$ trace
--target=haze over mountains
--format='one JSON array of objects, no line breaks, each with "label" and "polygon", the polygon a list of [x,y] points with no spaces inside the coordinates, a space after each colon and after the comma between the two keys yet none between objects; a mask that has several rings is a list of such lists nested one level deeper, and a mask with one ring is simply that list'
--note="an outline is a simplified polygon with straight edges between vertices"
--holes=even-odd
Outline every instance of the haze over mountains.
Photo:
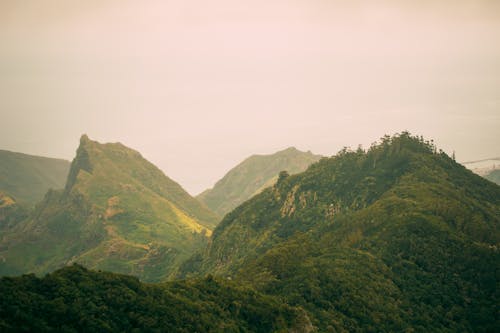
[{"label": "haze over mountains", "polygon": [[380,0],[285,1],[281,0],[232,1],[176,0],[165,1],[105,0],[77,1],[41,0],[33,1],[1,0],[0,5],[0,111],[0,140],[3,149],[72,159],[79,133],[86,133],[102,142],[117,140],[139,151],[192,194],[197,194],[214,184],[225,172],[252,153],[271,153],[291,145],[330,157],[344,146],[362,144],[367,147],[382,135],[407,129],[433,139],[449,154],[455,148],[458,160],[469,160],[481,156],[498,156],[500,52],[500,2],[496,0]]},{"label": "haze over mountains", "polygon": [[[17,202],[5,193],[1,198],[0,217],[4,233],[0,243],[0,273],[11,274],[30,272],[45,273],[75,261],[90,267],[135,275],[147,281],[159,281],[174,273],[180,263],[206,242],[220,218],[189,195],[177,184],[164,175],[161,171],[142,158],[140,154],[118,143],[110,144],[100,144],[83,135],[70,169],[65,171],[66,181],[54,187],[65,189],[49,191],[31,214],[25,209],[20,208]],[[212,190],[206,191],[206,203],[219,203],[218,212],[221,216],[230,209],[273,183],[281,170],[288,170],[292,173],[302,171],[321,157],[308,152],[304,154],[293,147],[267,156],[253,155],[232,170]],[[31,188],[25,184],[32,181],[40,173],[34,162],[53,160],[16,154],[31,162],[32,169],[25,171],[26,176],[17,184],[15,180],[22,178],[8,168],[4,168],[4,174],[10,174],[11,188],[22,188],[27,192]],[[60,169],[60,161],[55,159],[54,169],[41,169],[49,176]]]},{"label": "haze over mountains", "polygon": [[496,169],[491,171],[484,176],[485,178],[500,185],[500,169]]},{"label": "haze over mountains", "polygon": [[[495,311],[499,300],[496,273],[500,267],[500,187],[466,169],[428,141],[405,132],[392,137],[386,136],[366,151],[345,149],[329,159],[291,148],[266,156],[252,156],[231,170],[203,199],[221,212],[238,201],[245,201],[226,214],[220,224],[218,217],[135,151],[119,143],[100,144],[83,135],[63,189],[49,191],[32,212],[21,209],[8,194],[0,194],[0,276],[31,272],[44,273],[76,262],[90,268],[108,270],[115,273],[92,272],[78,265],[64,268],[41,279],[31,276],[0,279],[0,328],[7,331],[56,329],[109,331],[138,330],[258,332],[392,332],[397,331],[492,332],[500,325]],[[116,273],[132,274],[144,281],[176,280],[166,284],[150,285]]]},{"label": "haze over mountains", "polygon": [[220,180],[215,185],[212,189],[207,189],[196,197],[221,217],[248,199],[257,194],[267,187],[272,186],[277,179],[280,171],[286,171],[291,174],[295,174],[303,171],[311,164],[319,160],[322,157],[309,152],[303,152],[291,147],[284,150],[268,155],[253,155],[243,161],[232,169]]},{"label": "haze over mountains", "polygon": [[11,196],[18,202],[26,205],[31,206],[40,201],[49,189],[59,189],[63,188],[69,171],[70,162],[65,160],[38,156],[34,156],[21,153],[0,150],[0,190]]},{"label": "haze over mountains", "polygon": [[[500,157],[500,0],[252,0],[148,0],[33,1],[1,0],[0,5],[0,150],[0,178],[0,333],[20,332],[329,333],[399,332],[410,333],[500,333],[500,192],[498,166]],[[69,161],[57,161],[39,156],[59,157]]]}]

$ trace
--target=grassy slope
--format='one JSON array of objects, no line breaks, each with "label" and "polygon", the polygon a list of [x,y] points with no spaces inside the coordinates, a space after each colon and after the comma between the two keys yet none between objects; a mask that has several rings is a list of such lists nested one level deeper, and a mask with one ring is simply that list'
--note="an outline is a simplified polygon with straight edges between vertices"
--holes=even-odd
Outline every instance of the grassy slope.
[{"label": "grassy slope", "polygon": [[315,155],[309,152],[302,152],[294,148],[289,148],[271,155],[253,155],[232,169],[220,180],[215,184],[214,188],[207,190],[200,194],[197,198],[218,214],[222,216],[253,196],[259,193],[265,188],[273,185],[276,180],[279,172],[285,170],[292,174],[298,173],[303,171],[311,164],[319,160],[321,156]]},{"label": "grassy slope", "polygon": [[227,215],[215,231],[210,245],[204,253],[195,256],[184,265],[184,272],[212,272],[219,275],[230,276],[263,292],[281,296],[292,305],[301,305],[311,314],[313,322],[321,331],[493,331],[499,325],[495,308],[499,301],[496,274],[499,267],[500,188],[465,169],[427,143],[405,133],[397,137],[384,139],[380,145],[372,147],[367,153],[343,151],[333,158],[323,160],[296,176],[283,176],[274,187],[253,198]]},{"label": "grassy slope", "polygon": [[139,153],[120,144],[99,144],[84,136],[71,167],[65,190],[49,192],[35,210],[32,217],[10,232],[3,241],[1,254],[5,260],[0,265],[0,273],[14,274],[33,271],[38,273],[51,271],[68,263],[78,261],[90,267],[137,275],[148,281],[164,279],[175,270],[180,261],[204,244],[217,220],[216,216],[191,197],[176,183],[164,175],[161,171],[141,157]]},{"label": "grassy slope", "polygon": [[0,150],[0,189],[16,199],[19,203],[31,206],[38,202],[50,188],[57,189],[63,188],[69,171],[70,163],[65,160],[35,156]]}]

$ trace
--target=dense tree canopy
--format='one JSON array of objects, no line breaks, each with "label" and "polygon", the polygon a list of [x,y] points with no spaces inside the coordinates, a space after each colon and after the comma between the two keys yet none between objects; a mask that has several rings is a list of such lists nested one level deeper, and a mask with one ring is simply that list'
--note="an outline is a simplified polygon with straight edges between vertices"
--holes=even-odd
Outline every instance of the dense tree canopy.
[{"label": "dense tree canopy", "polygon": [[46,332],[50,331],[69,332],[274,332],[286,332],[290,329],[299,329],[308,325],[308,319],[304,312],[283,304],[276,299],[238,286],[234,283],[210,277],[195,280],[153,285],[141,283],[137,278],[118,274],[90,271],[78,265],[73,265],[40,278],[30,275],[12,278],[4,277],[0,281],[0,332]]},{"label": "dense tree canopy", "polygon": [[449,332],[464,331],[493,332],[499,327],[496,309],[499,300],[497,272],[499,268],[500,187],[474,174],[437,149],[432,143],[406,133],[391,137],[387,136],[366,151],[344,149],[334,157],[323,159],[301,174],[281,177],[277,184],[229,213],[214,232],[213,239],[206,251],[194,256],[183,265],[185,276],[194,276],[208,272],[233,278],[268,294],[281,296],[291,305],[304,307],[311,315],[313,323],[320,331],[438,331]]},{"label": "dense tree canopy", "polygon": [[152,331],[187,332],[497,332],[500,325],[498,316],[500,256],[500,187],[474,174],[437,149],[433,143],[405,132],[392,137],[387,136],[366,151],[344,149],[332,158],[324,158],[299,174],[280,173],[276,184],[228,213],[215,231],[206,249],[195,254],[181,266],[179,277],[188,279],[154,285],[145,284],[129,276],[89,271],[80,266],[72,266],[40,278],[30,275],[0,279],[0,331]]}]

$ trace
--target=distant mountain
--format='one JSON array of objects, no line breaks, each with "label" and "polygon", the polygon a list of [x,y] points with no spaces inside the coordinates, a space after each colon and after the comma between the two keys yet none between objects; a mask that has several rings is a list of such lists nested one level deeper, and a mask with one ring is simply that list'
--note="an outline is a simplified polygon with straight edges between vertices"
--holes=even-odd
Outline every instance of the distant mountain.
[{"label": "distant mountain", "polygon": [[216,216],[137,152],[118,143],[101,144],[91,140],[84,135],[71,166],[64,190],[50,190],[28,218],[11,229],[0,239],[0,274],[15,274],[29,272],[48,272],[73,262],[78,262],[90,267],[135,275],[147,281],[155,281],[163,279],[174,272],[178,264],[206,242],[218,220]]},{"label": "distant mountain", "polygon": [[77,264],[60,270],[41,278],[30,275],[13,278],[0,278],[0,331],[5,332],[205,332],[309,332],[310,323],[304,311],[284,304],[277,299],[259,294],[254,291],[220,279],[208,278],[154,285],[141,283],[136,278],[117,274],[89,271]]},{"label": "distant mountain", "polygon": [[493,170],[498,169],[500,169],[500,157],[493,157],[489,158],[471,161],[461,162],[464,166],[473,171],[473,172],[482,176],[484,176],[489,173]]},{"label": "distant mountain", "polygon": [[19,203],[32,206],[43,198],[44,194],[50,189],[63,189],[70,167],[70,162],[65,160],[59,159],[36,156],[2,150],[0,150],[0,190],[14,198]]},{"label": "distant mountain", "polygon": [[267,187],[272,186],[277,179],[279,171],[286,171],[291,174],[302,172],[310,165],[319,160],[321,156],[312,154],[311,152],[302,152],[293,147],[286,149],[270,155],[254,155],[248,158],[228,172],[222,179],[217,182],[213,188],[205,191],[196,197],[205,204],[213,211],[222,216],[253,196],[259,193]]},{"label": "distant mountain", "polygon": [[485,178],[495,183],[500,185],[500,169],[495,169],[484,175]]},{"label": "distant mountain", "polygon": [[283,172],[274,186],[265,190],[227,214],[215,230],[207,248],[195,255],[181,267],[182,276],[196,276],[210,273],[252,286],[262,293],[280,297],[290,305],[304,307],[319,332],[425,332],[433,331],[452,332],[495,332],[500,326],[497,310],[500,299],[497,274],[500,267],[500,187],[469,171],[428,142],[406,133],[392,137],[385,137],[366,152],[360,149],[355,151],[343,150],[333,157],[321,160],[302,173],[291,176]]}]

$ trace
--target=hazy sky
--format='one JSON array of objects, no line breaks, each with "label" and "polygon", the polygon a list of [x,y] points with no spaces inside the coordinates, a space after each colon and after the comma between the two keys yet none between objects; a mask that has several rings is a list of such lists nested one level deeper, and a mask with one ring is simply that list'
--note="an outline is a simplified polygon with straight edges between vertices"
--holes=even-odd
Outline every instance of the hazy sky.
[{"label": "hazy sky", "polygon": [[344,146],[368,145],[383,135],[405,130],[434,139],[439,147],[450,153],[454,150],[460,161],[500,156],[500,1],[420,0],[370,1],[298,0],[162,0],[58,0],[0,0],[0,148],[34,154],[72,159],[82,132],[101,142],[119,141],[139,151],[194,195],[211,185],[244,158],[253,153],[271,153],[290,146],[331,156]]}]

